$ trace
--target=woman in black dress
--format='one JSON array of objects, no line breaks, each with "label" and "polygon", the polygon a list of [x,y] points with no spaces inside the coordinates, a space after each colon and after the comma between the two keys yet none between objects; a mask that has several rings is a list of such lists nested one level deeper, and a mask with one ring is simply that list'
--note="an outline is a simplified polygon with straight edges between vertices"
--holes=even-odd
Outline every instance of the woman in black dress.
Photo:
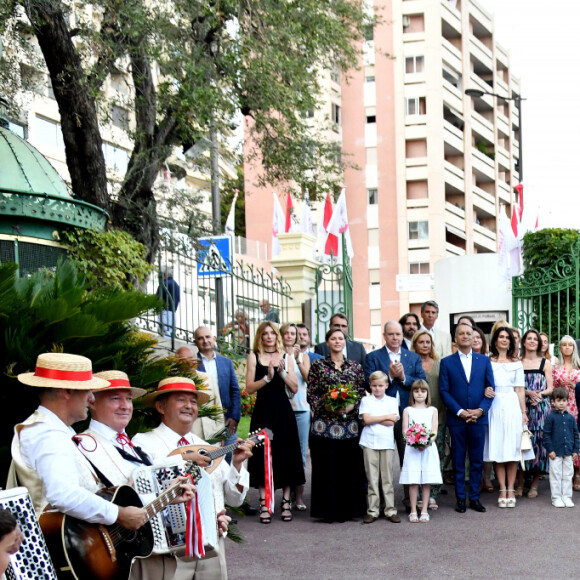
[{"label": "woman in black dress", "polygon": [[[297,392],[297,381],[293,365],[285,366],[284,350],[277,324],[266,320],[257,329],[252,352],[247,357],[246,390],[251,393],[257,392],[256,402],[249,430],[254,431],[266,427],[272,429],[273,437],[271,446],[274,489],[283,488],[281,520],[292,521],[290,493],[291,487],[303,485],[305,481],[297,425],[294,413],[289,401],[287,390],[293,393]],[[250,486],[260,489],[260,521],[266,524],[271,522],[271,515],[265,503],[265,483],[264,454],[257,450],[249,460]]]},{"label": "woman in black dress", "polygon": [[331,351],[328,357],[313,361],[308,379],[308,400],[313,414],[309,441],[312,469],[311,517],[319,518],[327,522],[343,522],[363,515],[366,511],[366,480],[362,448],[358,445],[360,439],[358,413],[360,398],[355,403],[338,412],[330,410],[325,405],[324,397],[330,388],[339,384],[351,384],[360,397],[365,395],[363,368],[357,362],[344,358],[343,351],[347,340],[341,329],[330,329],[326,335],[326,343]]}]

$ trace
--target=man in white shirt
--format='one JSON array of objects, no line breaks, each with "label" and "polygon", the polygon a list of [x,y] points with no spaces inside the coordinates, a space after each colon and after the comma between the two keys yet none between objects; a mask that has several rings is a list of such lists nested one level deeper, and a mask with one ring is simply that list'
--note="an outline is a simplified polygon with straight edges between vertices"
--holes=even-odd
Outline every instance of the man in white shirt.
[{"label": "man in white shirt", "polygon": [[438,304],[434,301],[427,301],[421,305],[421,316],[423,321],[422,328],[428,331],[433,336],[434,348],[440,359],[444,357],[449,356],[452,352],[451,333],[435,328],[435,323],[438,318],[439,310]]},{"label": "man in white shirt", "polygon": [[108,387],[108,381],[93,377],[91,360],[81,356],[58,353],[46,353],[38,356],[35,373],[25,373],[18,376],[20,382],[37,388],[41,405],[28,419],[15,427],[15,433],[12,443],[12,461],[8,486],[23,485],[27,487],[38,515],[48,505],[63,513],[87,522],[107,525],[115,523],[132,530],[138,529],[147,521],[146,510],[132,506],[120,507],[94,494],[101,486],[95,471],[80,452],[75,442],[76,434],[70,425],[87,418],[88,407],[94,400],[92,392]]},{"label": "man in white shirt", "polygon": [[[155,407],[161,417],[161,424],[155,429],[146,433],[139,433],[133,439],[133,443],[140,446],[151,458],[154,463],[162,460],[178,447],[208,444],[191,432],[198,413],[198,406],[209,400],[209,395],[198,389],[192,380],[182,377],[170,377],[160,382],[156,391],[146,396],[144,400],[147,405]],[[245,441],[234,451],[231,465],[222,460],[210,474],[216,514],[220,514],[224,509],[226,502],[234,507],[242,504],[249,486],[249,475],[243,464],[246,459],[252,455],[251,449],[254,444]],[[178,559],[175,576],[159,576],[158,580],[170,578],[177,580],[195,578],[199,580],[220,578],[227,579],[227,568],[225,558],[225,545],[221,537],[218,549],[218,557],[190,562]],[[185,459],[191,459],[191,455],[185,454]],[[204,458],[207,466],[208,459]]]}]

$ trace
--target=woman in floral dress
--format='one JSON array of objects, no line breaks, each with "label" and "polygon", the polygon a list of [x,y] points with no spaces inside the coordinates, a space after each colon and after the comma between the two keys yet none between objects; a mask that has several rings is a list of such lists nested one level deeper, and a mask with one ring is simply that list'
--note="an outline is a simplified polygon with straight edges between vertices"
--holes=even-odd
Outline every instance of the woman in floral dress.
[{"label": "woman in floral dress", "polygon": [[[559,346],[559,364],[554,367],[553,372],[553,388],[564,387],[569,390],[569,396],[567,410],[577,421],[578,417],[578,410],[575,393],[576,384],[580,382],[580,358],[575,340],[570,335],[566,335],[561,338]],[[580,457],[574,464],[575,473],[573,489],[580,492]]]},{"label": "woman in floral dress", "polygon": [[325,406],[324,397],[330,387],[340,384],[351,384],[361,397],[365,395],[363,368],[357,362],[344,358],[343,351],[347,339],[341,329],[330,329],[326,335],[326,343],[331,351],[328,357],[313,362],[308,378],[308,400],[313,414],[309,441],[312,468],[311,485],[311,517],[319,518],[327,522],[343,522],[363,515],[366,511],[366,482],[362,448],[358,445],[360,438],[358,416],[360,397],[355,404],[338,411],[331,411]]},{"label": "woman in floral dress", "polygon": [[[526,470],[532,473],[532,480],[528,494],[528,498],[535,498],[538,494],[538,482],[541,474],[548,472],[548,458],[543,443],[543,434],[544,422],[551,409],[550,398],[552,391],[552,369],[550,361],[542,356],[542,343],[540,335],[536,330],[530,329],[523,335],[521,358],[524,369],[525,379],[525,393],[527,410],[529,421],[528,427],[532,434],[532,441],[534,453],[534,459],[526,462]],[[523,471],[518,471],[518,490],[523,490]]]}]

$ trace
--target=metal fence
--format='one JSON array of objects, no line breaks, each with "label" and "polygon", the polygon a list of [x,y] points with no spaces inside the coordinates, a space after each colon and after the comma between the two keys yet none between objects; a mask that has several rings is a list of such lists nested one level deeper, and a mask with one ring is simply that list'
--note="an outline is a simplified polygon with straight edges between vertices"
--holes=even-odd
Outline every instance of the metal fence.
[{"label": "metal fence", "polygon": [[521,276],[513,278],[512,290],[514,323],[522,332],[532,327],[548,334],[552,342],[558,344],[560,338],[564,335],[570,335],[576,339],[579,335],[579,307],[580,297],[579,264],[580,254],[579,247],[575,246],[571,253],[560,256],[548,269],[538,268],[530,268]]},{"label": "metal fence", "polygon": [[[139,320],[138,324],[149,331],[163,335],[171,339],[173,350],[176,340],[188,343],[193,343],[195,329],[202,325],[210,328],[218,338],[222,337],[243,351],[247,351],[251,346],[258,325],[266,318],[283,320],[287,319],[290,288],[283,278],[235,258],[231,262],[218,259],[211,264],[212,275],[204,274],[198,247],[185,236],[165,233],[157,258],[158,272],[149,279],[146,289],[147,293],[159,293],[159,288],[165,288],[167,294],[172,295],[163,276],[163,271],[171,271],[173,279],[179,288],[180,301],[175,309],[170,298],[166,302],[169,315],[163,320],[159,315],[151,313]],[[203,264],[207,264],[207,255]],[[266,302],[268,309],[265,313]]]}]

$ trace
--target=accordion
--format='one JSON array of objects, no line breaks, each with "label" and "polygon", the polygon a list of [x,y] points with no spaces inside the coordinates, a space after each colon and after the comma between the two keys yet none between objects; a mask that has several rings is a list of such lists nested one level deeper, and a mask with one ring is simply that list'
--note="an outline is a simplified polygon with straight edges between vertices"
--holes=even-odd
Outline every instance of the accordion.
[{"label": "accordion", "polygon": [[[185,503],[175,505],[170,505],[150,520],[154,536],[153,554],[171,554],[177,556],[185,555],[186,513]],[[168,457],[162,466],[140,466],[133,473],[134,487],[144,503],[151,502],[168,487],[175,478],[186,473],[184,460],[178,456]],[[200,475],[196,485],[206,558],[215,556],[219,537],[210,476],[203,469],[199,469]]]},{"label": "accordion", "polygon": [[57,580],[57,576],[42,533],[36,515],[31,499],[26,488],[22,487],[17,487],[7,490],[0,491],[0,508],[10,511],[15,517],[24,536],[23,541],[18,552],[11,556],[9,565],[5,573],[7,580]]}]

